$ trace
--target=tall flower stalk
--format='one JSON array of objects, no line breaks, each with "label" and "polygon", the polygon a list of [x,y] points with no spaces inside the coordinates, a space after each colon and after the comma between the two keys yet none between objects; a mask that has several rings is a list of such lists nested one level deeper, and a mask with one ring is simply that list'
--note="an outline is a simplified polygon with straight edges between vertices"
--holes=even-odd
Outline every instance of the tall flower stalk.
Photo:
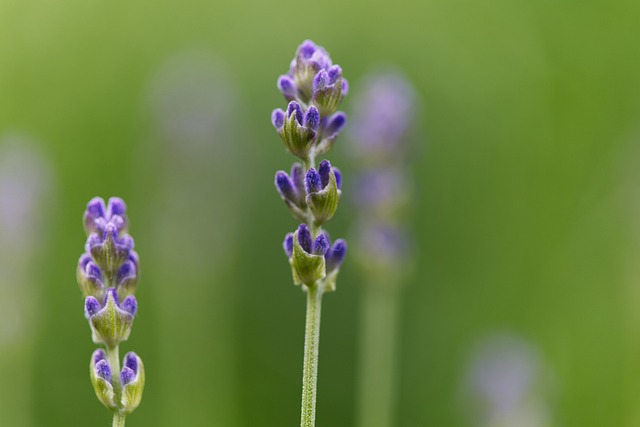
[{"label": "tall flower stalk", "polygon": [[77,269],[77,278],[79,286],[85,298],[85,315],[91,328],[93,342],[105,346],[94,351],[90,363],[90,378],[97,396],[103,405],[113,412],[113,427],[124,427],[126,417],[137,408],[141,401],[145,380],[143,361],[133,351],[125,354],[122,370],[120,366],[119,344],[128,339],[137,309],[137,302],[134,294],[138,280],[139,262],[137,253],[133,250],[134,242],[128,231],[128,220],[126,216],[126,206],[121,198],[110,198],[107,206],[102,198],[96,197],[89,202],[84,214],[84,226],[87,236],[85,252],[80,258]]},{"label": "tall flower stalk", "polygon": [[358,227],[356,234],[357,258],[362,273],[364,286],[361,299],[359,383],[357,425],[363,427],[387,427],[395,425],[394,418],[395,402],[394,398],[396,349],[398,344],[397,329],[401,285],[408,275],[412,263],[410,235],[411,231],[407,225],[407,203],[411,196],[410,175],[408,171],[408,134],[415,118],[416,96],[410,84],[396,72],[385,71],[369,75],[362,84],[363,91],[356,94],[353,105],[354,117],[350,135],[359,170],[356,179],[359,191],[355,199],[357,210],[356,223]]},{"label": "tall flower stalk", "polygon": [[334,291],[340,266],[346,253],[346,242],[340,238],[332,244],[323,226],[335,213],[341,193],[341,173],[326,160],[322,160],[316,168],[316,160],[331,149],[337,136],[346,123],[345,113],[335,112],[347,93],[348,85],[340,67],[333,64],[325,49],[308,40],[299,45],[288,74],[280,76],[276,84],[289,103],[286,110],[277,109],[272,112],[272,122],[288,151],[300,159],[302,163],[294,163],[289,174],[284,171],[277,171],[275,178],[275,186],[295,219],[302,222],[295,232],[287,234],[284,241],[284,249],[292,269],[294,283],[300,286],[307,294],[301,418],[301,427],[311,427],[315,425],[318,362],[320,330],[321,304],[324,293]]}]

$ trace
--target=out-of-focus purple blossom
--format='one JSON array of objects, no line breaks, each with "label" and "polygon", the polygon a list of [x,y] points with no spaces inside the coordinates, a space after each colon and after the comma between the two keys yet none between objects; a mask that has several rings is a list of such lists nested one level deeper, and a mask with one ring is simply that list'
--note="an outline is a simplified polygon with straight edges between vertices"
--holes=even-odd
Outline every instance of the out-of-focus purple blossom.
[{"label": "out-of-focus purple blossom", "polygon": [[412,129],[416,117],[417,101],[415,91],[409,82],[400,74],[393,72],[383,72],[366,77],[362,83],[365,90],[353,96],[353,115],[350,128],[350,137],[355,143],[358,150],[358,155],[369,156],[398,156],[397,150],[405,151],[406,149],[400,146],[405,143],[407,135]]},{"label": "out-of-focus purple blossom", "polygon": [[530,427],[545,427],[549,425],[549,409],[545,402],[545,389],[548,385],[549,375],[545,370],[539,350],[518,336],[501,334],[488,336],[474,350],[465,380],[465,392],[472,401],[475,412],[469,415],[474,426],[489,427],[496,425],[514,425]]}]

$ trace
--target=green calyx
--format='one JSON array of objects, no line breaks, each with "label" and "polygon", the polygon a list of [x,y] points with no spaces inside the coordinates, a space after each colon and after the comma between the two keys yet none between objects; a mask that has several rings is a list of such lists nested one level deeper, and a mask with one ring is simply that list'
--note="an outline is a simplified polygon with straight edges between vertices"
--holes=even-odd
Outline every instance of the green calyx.
[{"label": "green calyx", "polygon": [[316,136],[316,132],[312,129],[305,127],[298,123],[295,112],[292,112],[289,116],[285,118],[283,126],[280,135],[287,150],[304,161],[309,158],[309,153],[315,141]]},{"label": "green calyx", "polygon": [[325,277],[326,273],[325,260],[323,255],[317,255],[306,252],[301,246],[298,241],[298,234],[297,230],[294,234],[293,239],[294,243],[292,256],[289,260],[292,268],[293,280],[296,285],[304,284],[311,287],[316,281]]},{"label": "green calyx", "polygon": [[321,191],[308,194],[306,198],[306,202],[314,216],[316,225],[322,225],[330,219],[332,218],[337,208],[341,192],[337,187],[337,183],[334,171],[331,169],[329,182],[327,186]]},{"label": "green calyx", "polygon": [[105,307],[89,318],[92,331],[92,338],[95,344],[102,343],[111,348],[118,346],[120,342],[127,340],[130,334],[134,316],[118,307],[113,296],[110,292],[107,294]]}]

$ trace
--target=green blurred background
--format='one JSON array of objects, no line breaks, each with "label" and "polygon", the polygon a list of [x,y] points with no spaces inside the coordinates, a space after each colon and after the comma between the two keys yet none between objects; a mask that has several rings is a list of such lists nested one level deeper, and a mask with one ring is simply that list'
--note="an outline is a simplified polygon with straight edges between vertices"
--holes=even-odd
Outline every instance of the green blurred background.
[{"label": "green blurred background", "polygon": [[[297,45],[307,37],[326,47],[357,91],[359,78],[377,64],[394,64],[410,78],[422,99],[413,209],[419,252],[416,273],[402,296],[396,426],[467,426],[459,401],[460,386],[473,344],[495,330],[514,332],[538,347],[555,379],[551,404],[555,426],[640,426],[640,191],[640,3],[633,0],[593,1],[327,1],[323,2],[91,1],[4,0],[0,2],[0,135],[25,134],[51,168],[48,195],[37,210],[38,234],[28,255],[15,254],[10,243],[0,253],[7,265],[18,255],[28,259],[17,282],[27,296],[15,301],[31,321],[21,337],[0,348],[0,399],[7,426],[110,425],[110,415],[96,400],[88,378],[88,360],[93,349],[73,271],[84,246],[81,213],[90,197],[119,195],[126,200],[142,268],[137,321],[123,351],[135,350],[145,361],[148,382],[141,407],[127,420],[130,426],[292,426],[298,424],[305,295],[291,284],[290,271],[280,246],[284,234],[296,227],[273,188],[273,171],[288,168],[292,161],[270,124],[270,110],[286,105],[274,84],[278,75],[286,71]],[[324,299],[318,406],[318,426],[353,427],[355,414],[360,275],[347,258],[336,293]],[[347,188],[354,165],[347,153],[348,138],[341,137],[330,157],[343,171]],[[345,202],[329,226],[334,236],[349,235],[351,210]],[[191,111],[205,112],[194,133],[183,135]]]}]

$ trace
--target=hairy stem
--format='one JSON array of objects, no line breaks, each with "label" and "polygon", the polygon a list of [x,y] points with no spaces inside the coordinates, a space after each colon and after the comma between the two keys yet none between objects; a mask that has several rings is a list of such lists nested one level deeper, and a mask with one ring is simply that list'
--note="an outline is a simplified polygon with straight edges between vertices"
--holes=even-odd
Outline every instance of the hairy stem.
[{"label": "hairy stem", "polygon": [[322,291],[316,283],[307,287],[307,302],[304,357],[303,379],[301,418],[301,427],[314,427],[315,423],[318,361],[320,330],[321,306]]},{"label": "hairy stem", "polygon": [[125,415],[115,412],[114,414],[112,427],[124,427],[125,425]]},{"label": "hairy stem", "polygon": [[362,299],[360,330],[361,341],[360,346],[360,360],[358,418],[357,427],[389,427],[395,424],[393,420],[395,402],[393,398],[395,383],[395,358],[398,291],[395,287],[371,283],[373,286],[367,287],[363,294]]}]

